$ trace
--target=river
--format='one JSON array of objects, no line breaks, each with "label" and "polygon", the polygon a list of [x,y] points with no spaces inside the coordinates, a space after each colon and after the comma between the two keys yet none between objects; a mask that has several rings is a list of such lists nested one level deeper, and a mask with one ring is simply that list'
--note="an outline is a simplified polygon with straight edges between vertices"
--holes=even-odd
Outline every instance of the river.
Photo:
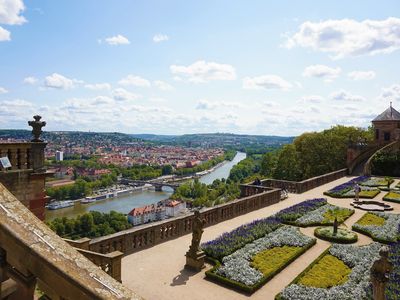
[{"label": "river", "polygon": [[[78,215],[91,211],[108,212],[112,210],[126,214],[135,207],[139,207],[154,203],[169,198],[173,193],[173,189],[164,186],[163,191],[146,190],[134,192],[134,193],[118,197],[100,201],[86,204],[82,204],[76,201],[75,205],[70,207],[56,210],[46,210],[45,219],[47,220],[51,220],[57,217],[75,217]],[[246,154],[238,151],[233,160],[225,163],[218,167],[208,174],[205,175],[200,178],[200,182],[208,184],[212,183],[216,179],[227,178],[232,167],[242,160],[246,158]]]}]

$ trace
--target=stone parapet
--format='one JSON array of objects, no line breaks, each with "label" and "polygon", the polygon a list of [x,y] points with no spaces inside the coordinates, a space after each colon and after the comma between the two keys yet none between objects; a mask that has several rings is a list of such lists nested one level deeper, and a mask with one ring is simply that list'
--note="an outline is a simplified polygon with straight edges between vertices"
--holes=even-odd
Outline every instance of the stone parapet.
[{"label": "stone parapet", "polygon": [[[90,243],[90,251],[102,253],[108,253],[114,251],[120,251],[127,255],[184,235],[192,233],[192,222],[195,214],[190,214],[183,216],[139,226],[113,234],[91,240]],[[201,211],[201,218],[205,219],[205,227],[213,225],[247,213],[280,202],[280,189],[262,188],[263,192],[251,196],[233,200],[228,203],[215,206]]]},{"label": "stone parapet", "polygon": [[12,299],[33,299],[35,286],[37,282],[52,299],[141,299],[141,298],[108,275],[59,237],[49,228],[37,218],[0,183],[0,262],[0,273],[2,282],[10,278],[16,282],[17,290],[12,294]]},{"label": "stone parapet", "polygon": [[340,170],[329,173],[311,178],[298,182],[293,181],[270,179],[266,179],[261,181],[262,186],[282,189],[286,189],[288,192],[300,194],[317,187],[330,182],[338,179],[347,175],[347,168],[345,168]]}]

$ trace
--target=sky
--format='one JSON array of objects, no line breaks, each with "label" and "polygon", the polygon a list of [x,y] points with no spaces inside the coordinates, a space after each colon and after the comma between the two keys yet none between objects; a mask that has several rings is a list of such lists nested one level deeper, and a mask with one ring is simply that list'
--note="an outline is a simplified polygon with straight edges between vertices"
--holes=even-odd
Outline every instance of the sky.
[{"label": "sky", "polygon": [[392,100],[394,108],[400,109],[400,1],[256,1],[210,0],[196,1],[68,0],[46,1],[0,0],[0,128],[29,129],[26,122],[39,113],[47,123],[45,130],[113,131],[130,133],[178,134],[220,132],[267,135],[298,135],[307,131],[319,131],[338,124],[367,127],[372,119],[388,107]]}]

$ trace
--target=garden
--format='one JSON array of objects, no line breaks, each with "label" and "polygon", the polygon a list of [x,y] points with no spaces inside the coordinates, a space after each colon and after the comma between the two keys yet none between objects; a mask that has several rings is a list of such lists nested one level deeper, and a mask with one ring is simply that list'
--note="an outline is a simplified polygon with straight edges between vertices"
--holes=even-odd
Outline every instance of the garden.
[{"label": "garden", "polygon": [[394,202],[396,203],[400,203],[400,191],[392,190],[388,192],[383,198],[384,201]]},{"label": "garden", "polygon": [[339,224],[343,222],[354,213],[353,209],[344,208],[329,204],[325,198],[317,198],[315,199],[308,200],[282,210],[277,213],[276,216],[279,221],[286,224],[304,227],[311,226],[328,225],[332,225],[336,217]]},{"label": "garden", "polygon": [[202,244],[201,246],[207,257],[214,265],[212,269],[206,272],[206,278],[248,293],[252,293],[263,285],[316,243],[316,239],[302,234],[299,229],[290,225],[301,226],[332,225],[335,219],[340,223],[353,214],[354,210],[343,208],[329,204],[325,198],[317,198],[302,202],[282,210],[270,217],[252,222],[241,226],[211,241]]},{"label": "garden", "polygon": [[383,243],[388,243],[395,242],[397,238],[398,232],[398,228],[400,225],[400,214],[395,214],[380,212],[368,212],[361,217],[352,227],[352,231],[353,230],[371,237],[375,241]]},{"label": "garden", "polygon": [[311,264],[284,289],[276,298],[281,300],[312,299],[370,299],[372,291],[370,281],[370,270],[374,261],[379,258],[379,250],[383,245],[375,242],[368,245],[359,247],[355,246],[347,245],[334,244]]},{"label": "garden", "polygon": [[357,183],[361,189],[358,197],[363,198],[372,199],[380,193],[378,186],[381,187],[380,183],[381,184],[386,183],[386,187],[390,185],[389,182],[391,183],[389,179],[385,179],[376,177],[364,176],[359,176],[333,188],[325,192],[323,194],[335,198],[354,198],[355,194],[354,187]]}]

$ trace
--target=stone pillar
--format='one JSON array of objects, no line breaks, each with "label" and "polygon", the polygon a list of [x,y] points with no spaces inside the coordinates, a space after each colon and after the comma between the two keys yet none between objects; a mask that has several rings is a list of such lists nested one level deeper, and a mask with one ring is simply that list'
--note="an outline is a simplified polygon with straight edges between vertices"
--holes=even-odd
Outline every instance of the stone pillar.
[{"label": "stone pillar", "polygon": [[385,290],[386,284],[389,279],[389,273],[392,271],[393,267],[391,263],[388,259],[389,249],[387,246],[381,248],[379,253],[381,257],[373,263],[370,273],[373,289],[373,300],[385,300]]},{"label": "stone pillar", "polygon": [[31,143],[31,153],[30,151],[31,157],[31,167],[35,173],[43,173],[45,172],[44,163],[45,158],[44,155],[44,150],[47,144],[48,143],[40,142],[35,142]]}]

